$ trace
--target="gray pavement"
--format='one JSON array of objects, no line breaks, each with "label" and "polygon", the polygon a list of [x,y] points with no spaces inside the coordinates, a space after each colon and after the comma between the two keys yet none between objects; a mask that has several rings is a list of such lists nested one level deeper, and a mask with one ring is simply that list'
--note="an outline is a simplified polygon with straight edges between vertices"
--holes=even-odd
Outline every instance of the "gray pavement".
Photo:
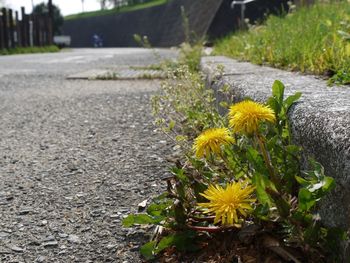
[{"label": "gray pavement", "polygon": [[[137,209],[137,204],[160,191],[163,183],[158,179],[168,172],[164,159],[171,146],[161,134],[155,132],[150,111],[149,99],[159,86],[159,81],[151,80],[100,81],[94,80],[68,80],[66,76],[93,69],[104,69],[120,67],[149,65],[158,61],[152,51],[143,49],[80,49],[51,54],[20,55],[0,57],[0,254],[0,262],[140,262],[138,250],[140,243],[144,241],[144,230],[125,229],[121,227],[120,221],[126,214]],[[175,52],[168,50],[159,50],[159,54],[164,57],[171,58],[175,57]]]}]

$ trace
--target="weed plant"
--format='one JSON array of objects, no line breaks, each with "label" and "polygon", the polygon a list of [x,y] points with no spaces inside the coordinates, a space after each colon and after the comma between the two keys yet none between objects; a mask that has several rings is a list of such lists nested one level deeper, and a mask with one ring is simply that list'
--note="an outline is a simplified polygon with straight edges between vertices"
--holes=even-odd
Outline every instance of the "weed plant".
[{"label": "weed plant", "polygon": [[331,82],[342,84],[350,84],[350,4],[346,1],[341,1],[328,3],[321,2],[308,7],[302,7],[284,16],[270,16],[263,25],[250,26],[248,31],[236,33],[217,42],[215,46],[215,54],[220,54],[236,58],[243,60],[247,60],[260,65],[265,64],[280,68],[323,75],[330,77]]},{"label": "weed plant", "polygon": [[[152,103],[157,125],[182,149],[171,158],[174,165],[171,169],[172,176],[167,179],[167,191],[152,200],[145,213],[131,214],[122,221],[125,227],[141,224],[153,224],[158,226],[153,239],[141,247],[141,253],[148,260],[155,259],[159,253],[166,257],[174,257],[173,248],[186,254],[199,250],[203,255],[212,249],[211,245],[226,239],[224,251],[216,251],[220,259],[237,258],[247,256],[233,247],[238,246],[254,247],[255,258],[264,258],[272,253],[274,257],[296,262],[335,262],[339,256],[339,245],[346,236],[342,230],[325,227],[316,211],[318,202],[335,187],[334,179],[323,174],[323,167],[314,160],[310,160],[309,170],[302,170],[301,153],[303,149],[293,144],[289,127],[288,114],[289,108],[301,97],[300,93],[284,98],[285,87],[279,80],[274,83],[272,89],[272,96],[263,104],[248,100],[229,106],[229,116],[220,116],[216,109],[212,90],[206,88],[202,76],[197,72],[192,72],[187,65],[182,65],[172,72],[169,79],[163,83],[159,94],[153,97]],[[228,248],[226,244],[237,244]],[[241,238],[248,233],[249,237]]]}]

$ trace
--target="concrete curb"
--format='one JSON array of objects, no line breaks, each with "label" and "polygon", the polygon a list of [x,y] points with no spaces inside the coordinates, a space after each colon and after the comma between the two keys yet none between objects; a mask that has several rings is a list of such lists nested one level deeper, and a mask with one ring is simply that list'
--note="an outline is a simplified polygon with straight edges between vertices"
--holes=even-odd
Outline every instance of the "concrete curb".
[{"label": "concrete curb", "polygon": [[[220,101],[237,102],[247,97],[264,102],[271,94],[271,86],[276,79],[280,80],[286,85],[286,94],[290,95],[298,91],[302,92],[302,99],[291,109],[289,114],[295,143],[302,146],[307,154],[313,157],[325,167],[325,173],[335,178],[337,185],[336,190],[321,204],[320,213],[322,219],[328,226],[336,226],[350,229],[350,87],[329,87],[324,80],[317,79],[313,76],[308,76],[267,67],[254,65],[218,56],[220,57],[202,57],[201,67],[206,76],[208,83],[214,90],[220,112],[225,115],[225,110],[219,106]],[[230,95],[224,95],[219,91],[224,85],[229,85]],[[218,73],[218,66],[224,68],[222,72]]]}]

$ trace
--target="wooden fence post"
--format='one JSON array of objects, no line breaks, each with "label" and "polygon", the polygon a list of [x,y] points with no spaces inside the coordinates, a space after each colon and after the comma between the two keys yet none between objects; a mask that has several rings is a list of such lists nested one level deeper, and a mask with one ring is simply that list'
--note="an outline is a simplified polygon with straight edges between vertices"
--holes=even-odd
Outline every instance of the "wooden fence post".
[{"label": "wooden fence post", "polygon": [[53,34],[54,36],[53,27],[53,18],[49,16],[47,18],[47,25],[46,23],[47,29],[47,37],[48,39],[47,44],[49,45],[53,45]]},{"label": "wooden fence post", "polygon": [[8,19],[9,23],[9,36],[10,44],[10,48],[15,48],[16,46],[14,36],[14,26],[13,15],[13,11],[12,9],[8,9],[9,13],[8,15],[9,15]]},{"label": "wooden fence post", "polygon": [[4,48],[8,49],[9,47],[9,42],[8,25],[7,12],[6,8],[2,8],[2,17],[4,36]]},{"label": "wooden fence post", "polygon": [[27,47],[28,45],[28,33],[27,28],[28,28],[26,16],[25,12],[25,8],[23,7],[21,7],[21,18],[22,16],[21,25],[21,29],[22,41],[22,45],[23,47]]},{"label": "wooden fence post", "polygon": [[29,23],[28,21],[29,30],[28,28],[29,38],[29,46],[32,47],[34,46],[34,31],[35,33],[34,26],[33,15],[29,15],[27,16],[28,18]]},{"label": "wooden fence post", "polygon": [[50,18],[49,21],[48,32],[49,44],[52,45],[53,43],[53,37],[54,33],[53,30],[54,26],[53,28],[54,18],[53,20],[54,16],[54,11],[53,7],[52,0],[48,0],[49,18]]},{"label": "wooden fence post", "polygon": [[42,38],[42,17],[38,15],[36,18],[37,22],[37,34],[38,42],[38,46],[42,46],[43,45]]},{"label": "wooden fence post", "polygon": [[4,45],[4,39],[3,34],[4,36],[3,32],[4,34],[3,29],[3,24],[2,17],[0,14],[0,49],[4,49],[5,48]]},{"label": "wooden fence post", "polygon": [[22,46],[21,43],[22,45],[21,38],[21,29],[20,24],[18,11],[15,11],[15,26],[16,38],[16,42],[17,46]]},{"label": "wooden fence post", "polygon": [[41,15],[43,16],[40,16],[40,31],[41,45],[44,46],[46,45],[45,34],[46,32],[45,21],[46,23],[45,19],[45,15]]},{"label": "wooden fence post", "polygon": [[39,27],[38,22],[37,15],[32,14],[30,17],[30,19],[32,22],[33,28],[32,32],[33,44],[35,46],[40,46],[39,33]]}]

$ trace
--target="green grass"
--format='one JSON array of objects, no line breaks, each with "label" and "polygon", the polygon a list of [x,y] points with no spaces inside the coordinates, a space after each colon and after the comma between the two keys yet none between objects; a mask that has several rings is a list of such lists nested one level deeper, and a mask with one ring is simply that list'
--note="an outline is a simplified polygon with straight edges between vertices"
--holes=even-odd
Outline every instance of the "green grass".
[{"label": "green grass", "polygon": [[309,8],[305,7],[298,10],[283,17],[271,16],[267,19],[264,25],[251,27],[247,32],[240,32],[221,40],[216,43],[214,53],[252,62],[258,64],[267,64],[275,67],[297,71],[322,75],[329,77],[331,81],[341,84],[350,84],[350,4],[344,1],[335,3],[319,3]]},{"label": "green grass", "polygon": [[135,5],[120,7],[122,8],[117,8],[105,10],[101,10],[89,12],[80,13],[66,16],[64,19],[66,20],[70,20],[84,18],[97,16],[101,16],[113,14],[129,12],[138,10],[148,8],[155,6],[164,4],[168,2],[168,0],[153,0],[153,1],[145,3]]},{"label": "green grass", "polygon": [[0,55],[10,55],[19,54],[38,53],[46,53],[57,52],[60,50],[57,46],[53,45],[52,46],[36,47],[21,47],[10,49],[0,49]]}]

